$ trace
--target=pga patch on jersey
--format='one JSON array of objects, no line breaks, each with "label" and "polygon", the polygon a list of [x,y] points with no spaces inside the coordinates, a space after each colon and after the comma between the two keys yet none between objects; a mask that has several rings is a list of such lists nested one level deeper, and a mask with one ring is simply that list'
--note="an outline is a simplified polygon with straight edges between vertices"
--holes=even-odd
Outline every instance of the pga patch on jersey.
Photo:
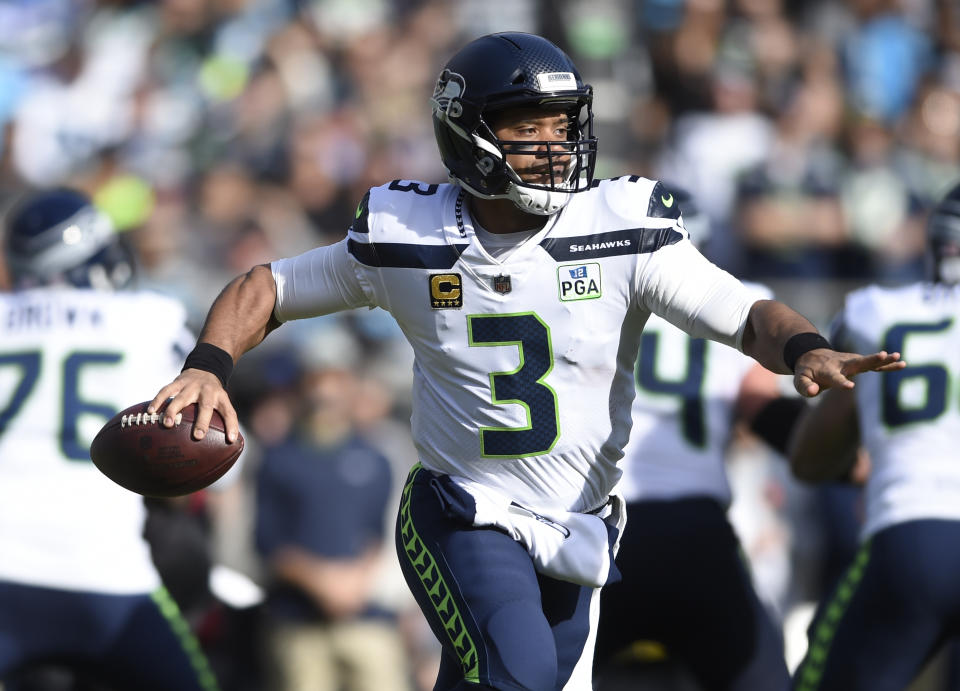
[{"label": "pga patch on jersey", "polygon": [[584,264],[565,265],[558,267],[558,292],[560,301],[574,301],[599,298],[602,294],[601,287],[601,271],[599,263],[586,263]]}]

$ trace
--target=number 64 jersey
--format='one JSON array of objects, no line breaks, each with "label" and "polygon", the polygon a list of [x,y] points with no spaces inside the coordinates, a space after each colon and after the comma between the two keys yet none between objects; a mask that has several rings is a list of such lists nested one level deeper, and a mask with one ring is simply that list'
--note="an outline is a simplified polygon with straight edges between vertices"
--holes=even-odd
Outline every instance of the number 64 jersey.
[{"label": "number 64 jersey", "polygon": [[753,298],[739,281],[706,260],[690,242],[674,198],[657,182],[636,177],[600,181],[589,191],[573,195],[569,204],[534,235],[524,234],[516,249],[498,259],[484,248],[474,231],[459,187],[398,181],[368,191],[345,241],[272,263],[277,289],[276,316],[281,322],[361,306],[382,307],[395,318],[414,350],[412,434],[424,467],[496,488],[526,507],[588,512],[604,504],[620,475],[616,465],[628,440],[634,391],[633,370],[643,323],[654,312],[691,334],[738,347]]},{"label": "number 64 jersey", "polygon": [[909,365],[904,369],[883,374],[870,372],[858,376],[856,389],[861,439],[871,458],[871,472],[866,489],[866,520],[863,531],[865,538],[888,526],[910,520],[936,518],[960,521],[960,466],[956,448],[960,433],[960,396],[957,384],[960,373],[960,286],[918,283],[898,288],[867,287],[850,293],[834,325],[832,340],[840,349],[864,348],[853,352],[898,351]]}]

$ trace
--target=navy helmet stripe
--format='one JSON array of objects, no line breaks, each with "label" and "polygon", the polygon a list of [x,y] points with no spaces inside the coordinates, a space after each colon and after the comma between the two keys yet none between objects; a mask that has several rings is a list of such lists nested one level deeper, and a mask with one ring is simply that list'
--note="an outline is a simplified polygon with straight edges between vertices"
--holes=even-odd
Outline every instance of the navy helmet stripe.
[{"label": "navy helmet stripe", "polygon": [[674,228],[633,228],[598,234],[572,237],[548,238],[541,242],[541,246],[557,262],[615,256],[651,253],[663,246],[677,243],[685,236]]},{"label": "navy helmet stripe", "polygon": [[357,260],[366,265],[374,267],[391,268],[450,269],[455,263],[468,245],[426,245],[402,243],[361,243],[349,238],[348,243],[348,250]]}]

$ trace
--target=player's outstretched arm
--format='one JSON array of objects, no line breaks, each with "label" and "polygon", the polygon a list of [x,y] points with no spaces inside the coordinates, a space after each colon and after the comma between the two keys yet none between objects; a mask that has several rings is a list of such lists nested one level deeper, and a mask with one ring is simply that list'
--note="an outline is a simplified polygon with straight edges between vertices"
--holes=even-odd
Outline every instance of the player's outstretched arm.
[{"label": "player's outstretched arm", "polygon": [[148,406],[148,413],[160,410],[164,402],[170,399],[164,410],[163,424],[169,427],[180,410],[193,403],[198,403],[198,410],[193,429],[194,438],[201,439],[208,429],[213,410],[219,411],[225,422],[227,439],[234,442],[239,434],[238,418],[224,387],[229,370],[242,354],[259,344],[278,323],[272,315],[276,298],[276,286],[269,265],[257,265],[245,274],[237,277],[224,288],[211,307],[198,340],[198,350],[206,343],[217,349],[207,348],[207,352],[231,361],[221,363],[228,373],[222,379],[212,371],[188,367],[172,382],[161,388]]},{"label": "player's outstretched arm", "polygon": [[832,482],[847,478],[856,462],[860,440],[858,416],[854,392],[847,388],[835,388],[825,393],[816,405],[811,405],[797,424],[788,446],[787,455],[793,474],[798,478],[809,483]]},{"label": "player's outstretched arm", "polygon": [[783,303],[772,300],[763,300],[755,303],[750,311],[743,337],[743,351],[774,372],[794,375],[794,386],[802,396],[812,397],[831,387],[854,388],[853,376],[867,371],[890,371],[903,368],[906,364],[900,360],[900,354],[883,351],[869,355],[841,352],[831,349],[826,341],[817,338],[818,332],[810,321]]}]

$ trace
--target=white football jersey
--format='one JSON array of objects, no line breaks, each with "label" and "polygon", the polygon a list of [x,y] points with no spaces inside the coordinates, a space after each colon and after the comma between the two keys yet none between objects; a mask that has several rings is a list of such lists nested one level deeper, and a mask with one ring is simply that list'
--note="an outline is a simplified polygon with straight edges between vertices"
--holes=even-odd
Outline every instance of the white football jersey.
[{"label": "white football jersey", "polygon": [[599,182],[589,191],[573,195],[567,207],[502,261],[493,258],[476,238],[458,187],[399,181],[371,190],[360,206],[347,240],[272,264],[278,292],[275,316],[281,321],[318,315],[349,307],[378,306],[393,314],[415,353],[412,429],[422,463],[431,469],[498,488],[525,506],[586,512],[604,503],[620,475],[617,465],[629,436],[635,358],[643,326],[652,311],[694,334],[737,346],[753,297],[739,281],[706,260],[690,242],[671,196],[656,182],[633,176]]},{"label": "white football jersey", "polygon": [[[627,501],[698,496],[713,497],[725,506],[730,503],[731,493],[725,469],[727,448],[730,440],[736,403],[743,378],[756,363],[754,359],[733,348],[713,342],[694,338],[653,314],[644,328],[635,373],[637,396],[633,404],[633,429],[626,449],[620,488]],[[772,299],[772,292],[763,285],[747,283],[756,300]]]},{"label": "white football jersey", "polygon": [[175,377],[193,340],[185,327],[185,312],[179,304],[163,296],[146,293],[108,293],[86,290],[47,288],[0,295],[0,579],[62,589],[121,594],[150,592],[161,583],[142,535],[145,512],[142,497],[120,487],[98,471],[89,458],[89,444],[102,425],[119,410],[153,397],[157,390]]},{"label": "white football jersey", "polygon": [[899,351],[908,367],[889,373],[865,373],[857,376],[855,387],[862,439],[873,465],[866,489],[867,500],[864,533],[866,537],[885,527],[909,520],[932,518],[960,520],[960,454],[957,449],[960,426],[960,287],[919,283],[896,289],[869,287],[850,293],[837,322],[833,341],[836,347],[854,352]]}]

